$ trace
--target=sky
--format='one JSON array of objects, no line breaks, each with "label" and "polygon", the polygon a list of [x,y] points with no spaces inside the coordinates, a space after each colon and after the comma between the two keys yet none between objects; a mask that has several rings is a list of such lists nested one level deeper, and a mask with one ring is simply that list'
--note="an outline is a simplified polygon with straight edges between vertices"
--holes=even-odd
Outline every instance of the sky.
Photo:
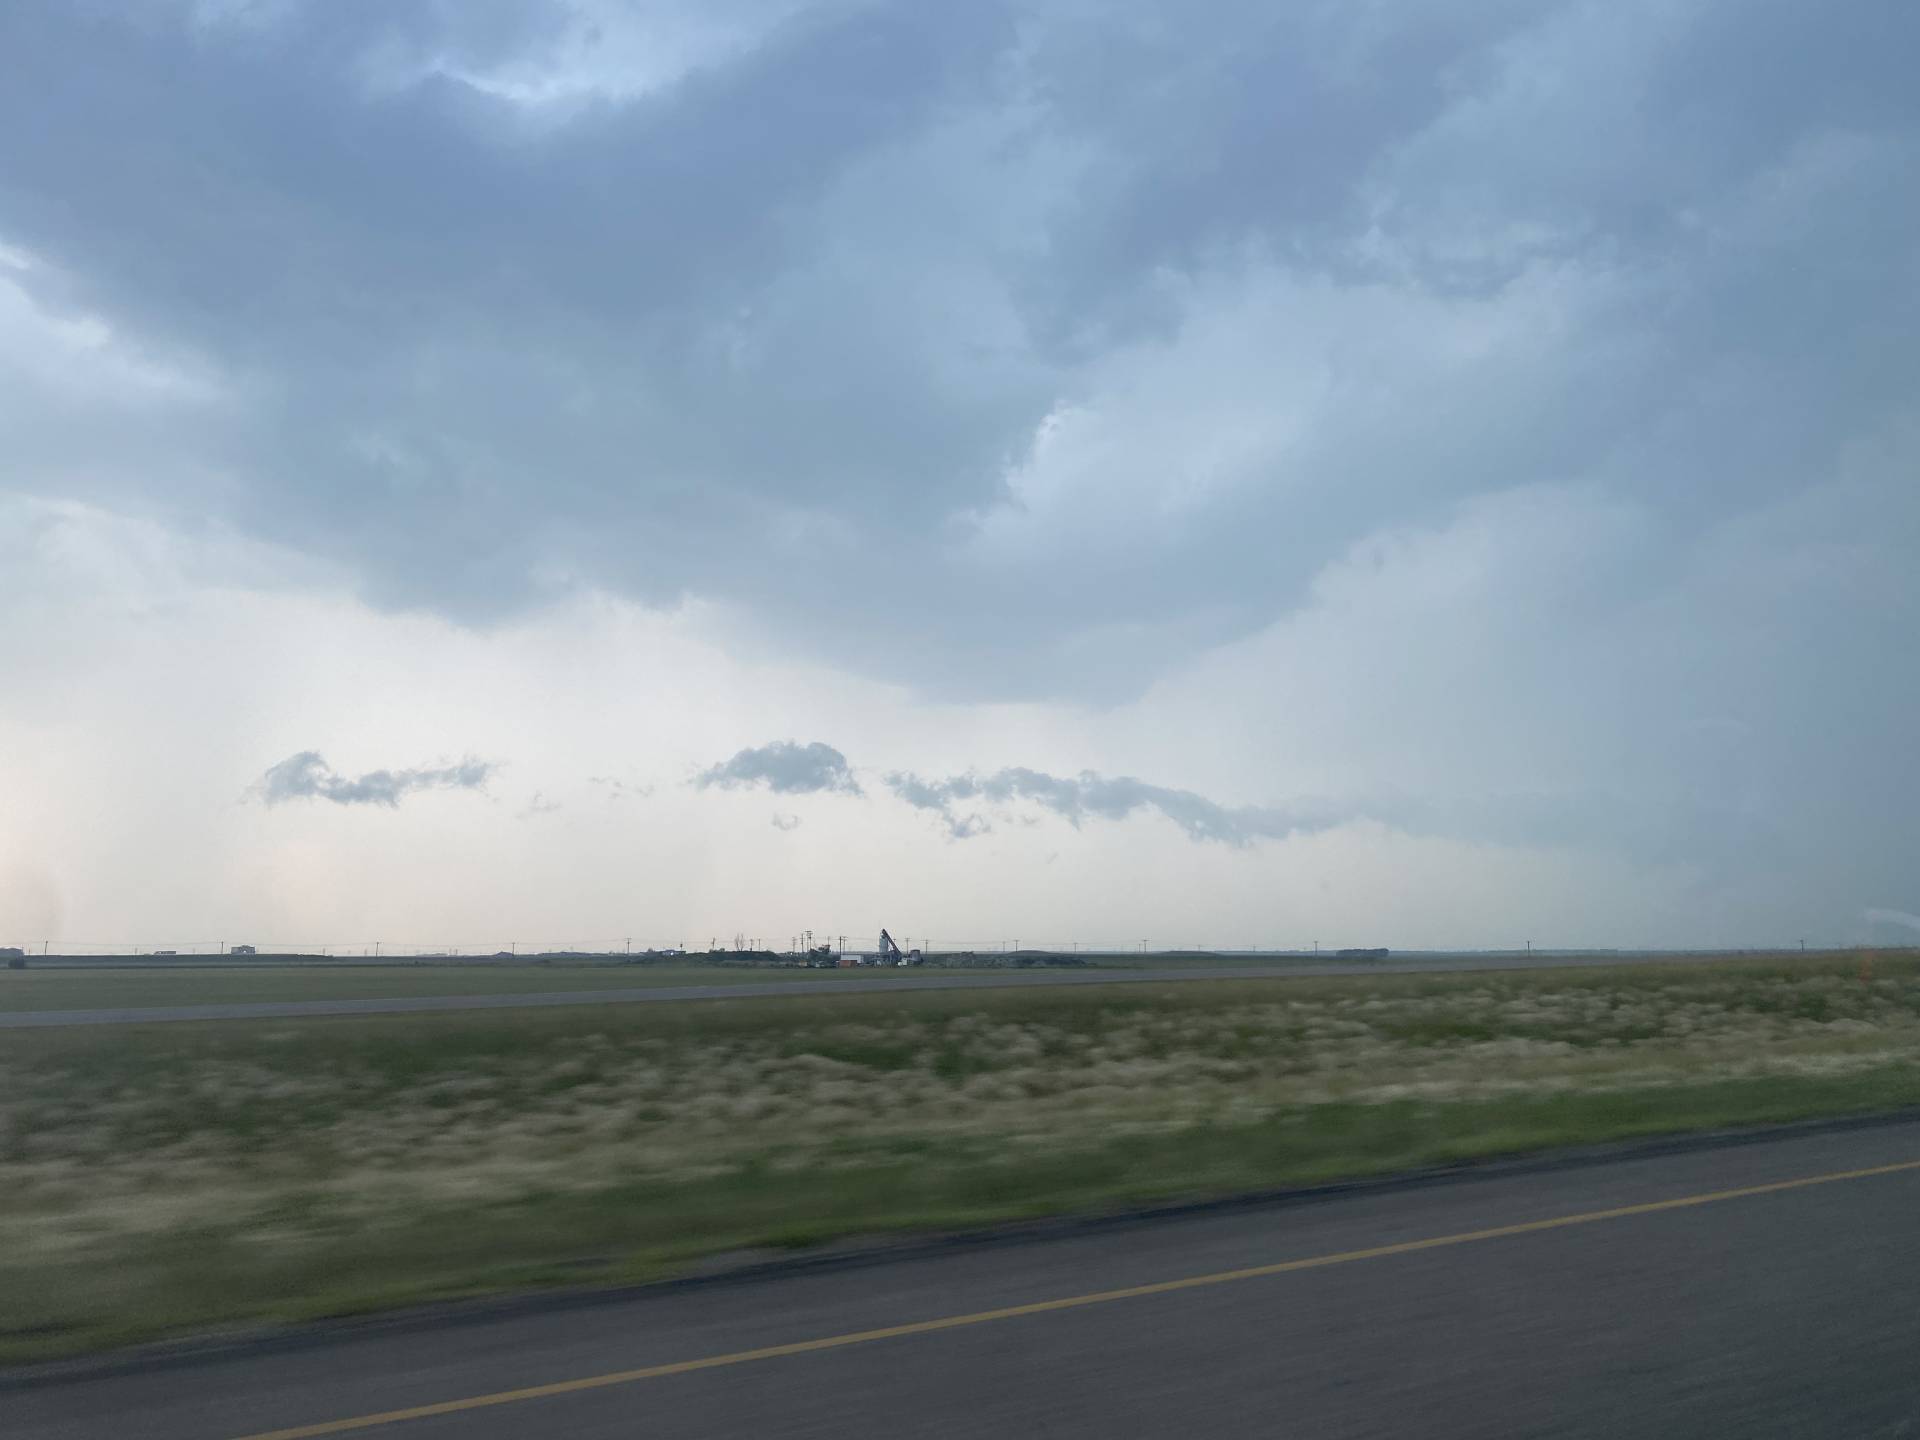
[{"label": "sky", "polygon": [[1150,0],[438,0],[17,0],[0,15],[0,569],[0,943],[66,948],[623,946],[891,933],[935,945],[1634,947],[1896,942],[1920,928],[1920,86],[1920,10],[1899,0],[1317,0],[1189,6]]}]

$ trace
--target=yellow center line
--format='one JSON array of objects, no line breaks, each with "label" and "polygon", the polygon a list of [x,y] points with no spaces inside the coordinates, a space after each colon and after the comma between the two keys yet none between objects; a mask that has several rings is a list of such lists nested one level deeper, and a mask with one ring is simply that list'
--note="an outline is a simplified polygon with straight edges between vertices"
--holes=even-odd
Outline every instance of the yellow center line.
[{"label": "yellow center line", "polygon": [[1920,1170],[1920,1159],[1780,1181],[1322,1255],[956,1315],[637,1368],[253,1434],[238,1440],[303,1440],[695,1372],[894,1339],[1381,1258],[1651,1214],[1846,1181]]}]

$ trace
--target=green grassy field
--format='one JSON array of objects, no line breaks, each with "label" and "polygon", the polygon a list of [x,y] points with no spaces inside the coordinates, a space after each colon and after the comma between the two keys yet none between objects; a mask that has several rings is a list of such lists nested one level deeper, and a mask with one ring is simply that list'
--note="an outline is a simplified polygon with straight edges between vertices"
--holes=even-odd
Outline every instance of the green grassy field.
[{"label": "green grassy field", "polygon": [[169,1334],[566,1282],[616,1283],[666,1274],[700,1256],[1270,1187],[1597,1140],[1920,1104],[1920,959],[1877,957],[1871,979],[1836,961],[1568,971],[846,996],[819,1005],[752,999],[586,1010],[539,1010],[9,1032],[0,1045],[0,1358],[23,1360]]}]

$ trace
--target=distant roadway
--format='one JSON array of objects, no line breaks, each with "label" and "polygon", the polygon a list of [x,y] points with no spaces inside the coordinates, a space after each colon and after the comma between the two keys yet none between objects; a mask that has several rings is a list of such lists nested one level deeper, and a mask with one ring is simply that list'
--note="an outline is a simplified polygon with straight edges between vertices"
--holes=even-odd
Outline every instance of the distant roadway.
[{"label": "distant roadway", "polygon": [[1132,1437],[1723,1437],[1920,1435],[1920,1124],[1904,1123],[1581,1165],[1543,1168],[1074,1230],[1060,1236],[934,1246],[904,1258],[828,1267],[311,1334],[235,1352],[24,1384],[0,1371],[0,1433],[12,1440],[305,1440],[344,1435],[397,1440],[594,1440],[913,1436],[1128,1440]]},{"label": "distant roadway", "polygon": [[0,1029],[235,1019],[259,1019],[620,1004],[921,990],[1271,979],[1355,975],[1519,970],[1659,963],[1698,963],[1700,956],[1506,955],[1440,956],[1378,961],[1333,961],[1150,968],[1051,967],[1016,970],[918,970],[829,976],[810,980],[500,994],[318,999],[85,1009],[0,1012]]}]

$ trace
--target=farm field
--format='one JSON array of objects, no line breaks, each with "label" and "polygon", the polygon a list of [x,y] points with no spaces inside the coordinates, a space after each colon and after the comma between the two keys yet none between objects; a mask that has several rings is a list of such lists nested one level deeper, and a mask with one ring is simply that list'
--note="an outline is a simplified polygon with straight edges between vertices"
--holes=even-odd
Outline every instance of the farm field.
[{"label": "farm field", "polygon": [[642,1006],[19,1031],[0,1045],[0,1359],[25,1360],[163,1335],[565,1283],[623,1283],[666,1275],[706,1257],[1312,1182],[1583,1142],[1920,1105],[1920,957],[1825,960],[1576,970],[845,996],[804,1006],[762,998]]}]

